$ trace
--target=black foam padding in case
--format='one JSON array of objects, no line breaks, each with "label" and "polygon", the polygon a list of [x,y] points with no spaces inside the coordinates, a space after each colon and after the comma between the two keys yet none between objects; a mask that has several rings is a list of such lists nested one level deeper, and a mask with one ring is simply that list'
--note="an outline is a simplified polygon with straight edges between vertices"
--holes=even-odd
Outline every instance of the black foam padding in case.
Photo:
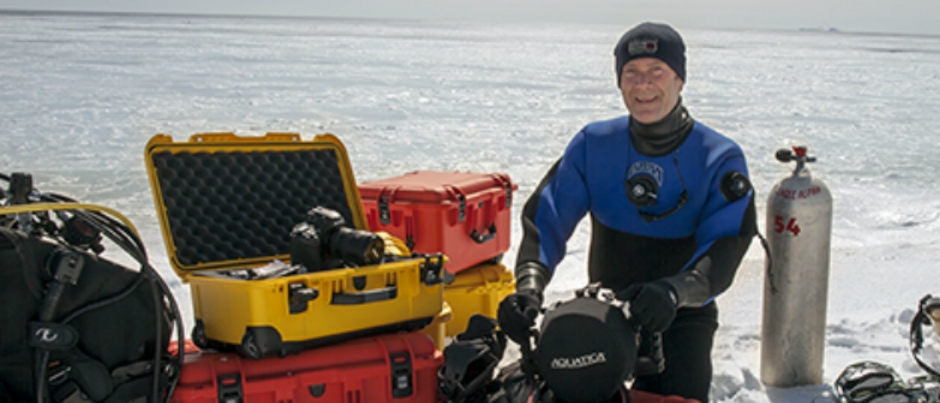
[{"label": "black foam padding in case", "polygon": [[306,212],[317,205],[338,211],[350,226],[355,224],[346,194],[336,151],[332,149],[313,150],[241,152],[161,152],[152,154],[178,262],[185,266],[232,260],[264,257],[289,253],[291,228],[304,219]]}]

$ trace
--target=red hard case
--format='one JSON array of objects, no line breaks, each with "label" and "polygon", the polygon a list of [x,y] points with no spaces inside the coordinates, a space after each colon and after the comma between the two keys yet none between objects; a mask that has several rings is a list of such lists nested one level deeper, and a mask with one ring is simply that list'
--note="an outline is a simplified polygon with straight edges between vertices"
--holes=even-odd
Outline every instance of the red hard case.
[{"label": "red hard case", "polygon": [[359,184],[359,189],[369,228],[373,231],[384,231],[405,240],[413,251],[424,253],[442,253],[450,259],[445,268],[452,274],[485,261],[498,262],[501,256],[510,246],[512,193],[517,189],[507,174],[499,173],[444,172],[434,171],[416,171],[399,176]]},{"label": "red hard case", "polygon": [[179,383],[171,399],[171,403],[212,403],[223,402],[256,403],[317,403],[334,402],[351,403],[380,402],[411,403],[438,402],[437,372],[443,361],[442,355],[428,335],[413,332],[358,339],[337,345],[308,350],[284,357],[273,356],[257,360],[244,359],[234,353],[205,352],[186,353]]},{"label": "red hard case", "polygon": [[666,396],[637,390],[630,390],[630,397],[629,401],[632,403],[701,403],[697,399],[685,398],[673,395]]}]

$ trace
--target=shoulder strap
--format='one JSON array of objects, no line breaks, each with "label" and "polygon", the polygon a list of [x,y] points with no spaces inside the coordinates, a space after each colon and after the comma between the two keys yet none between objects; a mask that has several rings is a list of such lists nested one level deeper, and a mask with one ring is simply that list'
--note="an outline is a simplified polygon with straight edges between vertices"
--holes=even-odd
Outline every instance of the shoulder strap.
[{"label": "shoulder strap", "polygon": [[39,262],[37,257],[32,248],[21,233],[4,227],[0,227],[0,236],[11,244],[16,253],[19,257],[23,270],[24,278],[27,288],[36,300],[41,300],[43,295],[43,286],[41,280],[42,275],[41,271],[44,266]]}]

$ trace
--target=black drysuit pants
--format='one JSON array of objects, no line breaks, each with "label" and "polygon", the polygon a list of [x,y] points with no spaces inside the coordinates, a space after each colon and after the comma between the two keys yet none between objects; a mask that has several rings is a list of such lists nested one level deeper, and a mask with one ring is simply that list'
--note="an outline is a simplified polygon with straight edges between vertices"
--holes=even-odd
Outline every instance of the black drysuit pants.
[{"label": "black drysuit pants", "polygon": [[712,302],[701,308],[685,308],[678,310],[676,318],[671,325],[662,335],[665,370],[659,374],[637,377],[630,388],[667,396],[672,395],[696,399],[703,403],[708,402],[709,393],[712,376],[712,367],[711,354],[715,332],[718,326],[716,303]]}]

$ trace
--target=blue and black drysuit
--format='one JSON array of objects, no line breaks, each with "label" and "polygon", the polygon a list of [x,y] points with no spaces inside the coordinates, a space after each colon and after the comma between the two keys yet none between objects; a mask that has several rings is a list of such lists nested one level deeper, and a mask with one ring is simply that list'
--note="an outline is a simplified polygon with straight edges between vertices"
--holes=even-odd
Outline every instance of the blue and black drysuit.
[{"label": "blue and black drysuit", "polygon": [[[690,117],[680,103],[670,115],[672,120],[681,122],[670,136],[675,140],[663,147],[646,147],[654,156],[639,152],[637,145],[644,139],[631,132],[642,126],[626,116],[587,125],[571,141],[560,160],[552,167],[525,205],[522,218],[524,233],[519,252],[516,271],[518,287],[528,287],[534,282],[540,291],[566,253],[566,243],[580,220],[590,212],[592,233],[588,264],[590,282],[597,282],[617,292],[633,284],[662,280],[671,284],[678,307],[675,320],[662,335],[666,370],[662,374],[638,378],[632,387],[662,394],[675,394],[707,401],[712,372],[710,355],[714,333],[717,327],[717,310],[713,299],[728,288],[756,230],[754,195],[748,180],[745,157],[736,143]],[[647,192],[646,199],[630,200],[629,191]],[[637,183],[645,181],[646,189],[635,189]]]}]

